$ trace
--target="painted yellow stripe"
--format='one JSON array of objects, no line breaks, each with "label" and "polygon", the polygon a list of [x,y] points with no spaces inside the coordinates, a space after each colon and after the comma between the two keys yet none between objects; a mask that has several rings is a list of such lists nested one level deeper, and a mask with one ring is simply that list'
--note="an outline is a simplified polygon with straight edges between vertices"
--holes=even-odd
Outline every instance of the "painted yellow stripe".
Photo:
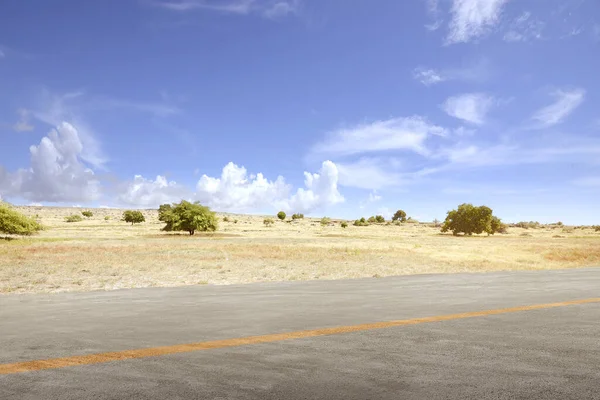
[{"label": "painted yellow stripe", "polygon": [[354,325],[265,335],[167,346],[111,352],[23,362],[8,364],[0,364],[0,375],[3,375],[43,370],[104,363],[123,360],[136,359],[207,350],[296,339],[348,333],[402,326],[487,316],[560,307],[593,303],[600,303],[600,297],[570,301],[479,311],[437,316]]}]

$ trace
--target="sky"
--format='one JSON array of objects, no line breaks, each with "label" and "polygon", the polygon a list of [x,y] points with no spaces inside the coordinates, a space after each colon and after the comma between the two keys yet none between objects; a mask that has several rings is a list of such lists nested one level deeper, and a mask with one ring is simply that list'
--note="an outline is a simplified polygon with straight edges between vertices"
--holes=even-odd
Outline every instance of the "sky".
[{"label": "sky", "polygon": [[273,213],[280,211],[351,219],[381,214],[388,218],[399,208],[420,221],[443,220],[447,212],[463,202],[489,206],[506,222],[537,220],[543,223],[600,224],[600,2],[593,0],[118,0],[93,1],[63,0],[43,1],[2,1],[0,12],[0,198],[15,204],[103,207],[151,208],[183,199],[200,202],[220,212]]}]

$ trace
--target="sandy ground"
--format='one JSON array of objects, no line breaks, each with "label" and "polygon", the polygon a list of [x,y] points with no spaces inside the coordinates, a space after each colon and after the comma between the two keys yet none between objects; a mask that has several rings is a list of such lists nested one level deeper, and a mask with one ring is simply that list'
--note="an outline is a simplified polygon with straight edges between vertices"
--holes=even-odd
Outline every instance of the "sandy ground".
[{"label": "sandy ground", "polygon": [[[576,229],[572,227],[545,227],[538,229],[509,228],[509,234],[490,236],[457,237],[442,233],[430,224],[375,225],[364,227],[341,228],[338,220],[323,228],[316,218],[288,222],[276,221],[272,227],[264,227],[263,216],[219,214],[219,232],[212,234],[189,235],[163,233],[155,210],[145,210],[146,222],[135,226],[119,221],[123,210],[109,209],[92,209],[94,216],[79,223],[65,223],[64,217],[85,209],[42,207],[18,207],[19,211],[38,218],[48,229],[30,238],[0,241],[0,294],[102,290],[140,287],[246,283],[253,282],[377,277],[414,274],[574,268],[600,265],[600,235],[590,228]],[[230,222],[222,221],[226,215]]]}]

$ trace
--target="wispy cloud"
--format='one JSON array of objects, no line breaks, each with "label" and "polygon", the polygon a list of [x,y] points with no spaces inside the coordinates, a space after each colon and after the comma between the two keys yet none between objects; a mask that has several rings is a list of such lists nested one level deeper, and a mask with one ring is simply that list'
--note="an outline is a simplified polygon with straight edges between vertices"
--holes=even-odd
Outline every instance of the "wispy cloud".
[{"label": "wispy cloud", "polygon": [[224,13],[227,14],[236,14],[241,15],[256,14],[261,15],[266,18],[274,19],[297,13],[299,9],[300,0],[171,0],[167,1],[153,1],[149,4],[176,12],[185,12],[197,10],[204,10]]},{"label": "wispy cloud", "polygon": [[575,88],[573,89],[561,89],[554,91],[551,95],[556,98],[555,102],[538,110],[531,118],[541,125],[538,127],[547,127],[558,124],[564,121],[575,109],[581,105],[585,97],[585,90],[581,88]]},{"label": "wispy cloud", "polygon": [[435,31],[441,27],[443,23],[443,19],[441,16],[441,11],[439,5],[439,0],[427,0],[426,3],[428,14],[433,18],[433,22],[425,25],[426,29],[430,31]]},{"label": "wispy cloud", "polygon": [[87,103],[87,107],[98,109],[121,109],[151,114],[158,117],[165,117],[181,113],[181,109],[171,104],[164,102],[150,102],[136,101],[103,97],[96,97],[98,98],[93,98]]},{"label": "wispy cloud", "polygon": [[443,110],[449,115],[473,124],[480,125],[485,123],[486,116],[495,103],[494,98],[484,93],[467,93],[448,98],[442,105]]},{"label": "wispy cloud", "polygon": [[34,126],[30,123],[31,113],[29,110],[23,109],[18,109],[19,119],[12,127],[14,131],[19,132],[28,132],[34,130]]},{"label": "wispy cloud", "polygon": [[446,40],[446,44],[465,43],[473,40],[490,32],[500,21],[503,7],[509,0],[453,0],[453,4],[451,10],[452,18],[449,25],[449,31]]},{"label": "wispy cloud", "polygon": [[456,67],[432,68],[420,66],[413,70],[413,78],[426,86],[430,86],[444,82],[451,81],[459,81],[479,83],[488,80],[493,73],[493,68],[488,60],[483,58],[475,62],[467,65]]},{"label": "wispy cloud", "polygon": [[362,158],[354,162],[336,163],[339,173],[339,183],[343,186],[374,190],[381,189],[387,187],[396,186],[403,183],[402,174],[395,169],[393,163],[389,160],[373,157],[371,158]]},{"label": "wispy cloud", "polygon": [[335,131],[328,134],[325,140],[315,145],[312,149],[312,153],[333,156],[343,156],[371,152],[390,150],[410,150],[422,154],[428,153],[423,142],[432,135],[444,136],[448,133],[446,129],[430,123],[422,117],[414,116],[405,118],[395,118],[377,121]]},{"label": "wispy cloud", "polygon": [[600,187],[600,176],[591,176],[587,177],[583,177],[575,180],[573,182],[574,185],[588,187]]},{"label": "wispy cloud", "polygon": [[540,39],[542,38],[542,31],[545,25],[544,23],[536,18],[533,18],[530,12],[526,11],[520,15],[511,23],[508,31],[504,35],[503,39],[508,42],[523,42]]}]

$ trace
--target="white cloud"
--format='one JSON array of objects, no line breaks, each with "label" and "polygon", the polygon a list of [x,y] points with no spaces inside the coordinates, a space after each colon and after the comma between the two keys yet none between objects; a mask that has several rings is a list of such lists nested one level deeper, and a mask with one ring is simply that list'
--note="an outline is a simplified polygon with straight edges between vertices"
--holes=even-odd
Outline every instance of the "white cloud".
[{"label": "white cloud", "polygon": [[390,150],[410,150],[420,154],[427,154],[428,152],[424,145],[427,138],[432,135],[447,136],[447,130],[439,126],[431,124],[425,119],[417,116],[405,118],[394,118],[375,122],[368,124],[362,124],[355,127],[335,131],[328,134],[326,140],[316,144],[312,149],[313,154],[324,154],[338,156],[344,156],[362,153]]},{"label": "white cloud", "polygon": [[152,3],[155,5],[167,9],[180,12],[198,9],[204,9],[228,13],[243,14],[249,13],[254,2],[254,0],[233,0],[229,1],[199,0],[174,0],[170,1],[157,1]]},{"label": "white cloud", "polygon": [[299,188],[296,193],[290,196],[291,186],[286,183],[283,177],[279,176],[275,181],[269,181],[260,173],[256,175],[248,175],[247,170],[231,162],[224,167],[220,179],[203,175],[197,184],[195,197],[202,203],[221,211],[256,211],[268,209],[282,209],[295,212],[308,212],[344,201],[337,188],[338,180],[338,171],[336,165],[330,161],[324,161],[318,174],[305,173],[305,188]]},{"label": "white cloud", "polygon": [[510,28],[505,34],[503,38],[505,41],[512,42],[516,42],[520,41],[523,42],[540,39],[542,38],[542,31],[545,24],[539,20],[531,17],[531,12],[525,11],[510,24]]},{"label": "white cloud", "polygon": [[30,168],[18,170],[14,173],[8,173],[0,168],[0,190],[6,196],[15,196],[32,201],[61,202],[74,201],[89,201],[97,199],[100,193],[100,184],[93,171],[82,162],[83,146],[77,130],[70,123],[62,122],[40,141],[39,145],[30,147]]},{"label": "white cloud", "polygon": [[119,195],[118,200],[124,204],[148,207],[156,207],[161,204],[177,202],[183,199],[189,199],[191,194],[189,190],[173,181],[169,181],[163,176],[158,175],[154,181],[144,178],[140,175],[136,175],[133,181],[129,182],[123,192]]},{"label": "white cloud", "polygon": [[385,187],[396,186],[402,183],[402,178],[400,173],[396,172],[397,168],[393,164],[377,158],[362,158],[357,161],[345,163],[336,163],[339,173],[339,182],[341,186],[354,187],[364,189],[380,189]]},{"label": "white cloud", "polygon": [[494,104],[495,103],[494,98],[483,93],[468,93],[448,98],[442,106],[443,110],[449,115],[473,124],[480,125],[484,123],[486,116]]},{"label": "white cloud", "polygon": [[237,14],[241,15],[256,14],[261,15],[267,18],[274,19],[297,13],[300,0],[203,0],[171,0],[169,1],[154,1],[150,4],[173,11],[180,12],[184,12],[196,10],[205,10],[219,12],[229,14]]},{"label": "white cloud", "polygon": [[440,28],[443,23],[443,19],[441,17],[441,13],[439,7],[439,0],[427,0],[426,4],[428,13],[434,18],[433,22],[425,25],[426,29],[430,31],[435,31]]},{"label": "white cloud", "polygon": [[426,86],[430,86],[444,81],[449,79],[439,71],[433,69],[417,68],[413,71],[413,77],[420,82]]},{"label": "white cloud", "polygon": [[31,125],[30,120],[30,115],[31,115],[30,111],[29,111],[25,109],[20,109],[19,108],[18,113],[20,117],[18,121],[13,125],[13,130],[17,132],[24,132],[31,131],[35,128]]},{"label": "white cloud", "polygon": [[453,0],[453,4],[451,9],[452,19],[449,25],[449,32],[445,42],[451,44],[470,41],[486,34],[500,21],[503,7],[509,0]]},{"label": "white cloud", "polygon": [[381,201],[382,197],[383,196],[378,195],[376,190],[374,190],[370,192],[368,197],[363,201],[359,204],[359,208],[363,209],[364,208],[369,204]]},{"label": "white cloud", "polygon": [[578,88],[566,90],[556,90],[551,95],[557,99],[554,103],[540,109],[532,117],[532,119],[540,123],[542,127],[552,126],[562,122],[578,107],[582,104],[586,93],[584,89]]}]

